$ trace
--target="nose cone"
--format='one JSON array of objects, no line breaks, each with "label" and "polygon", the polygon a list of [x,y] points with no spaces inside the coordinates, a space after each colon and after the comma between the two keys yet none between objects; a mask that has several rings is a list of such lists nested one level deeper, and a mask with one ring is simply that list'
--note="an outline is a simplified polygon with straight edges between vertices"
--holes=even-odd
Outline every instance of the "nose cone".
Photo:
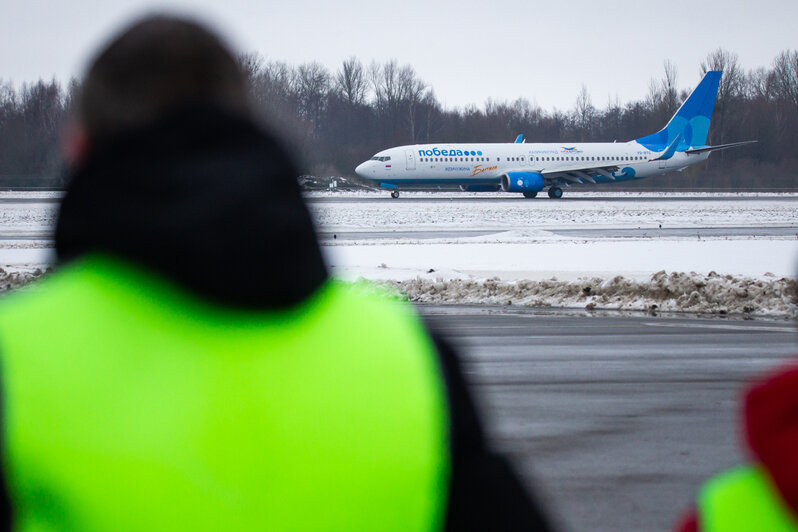
[{"label": "nose cone", "polygon": [[368,162],[363,162],[365,163],[362,163],[356,167],[355,172],[358,176],[363,177],[367,177],[366,170],[367,170]]}]

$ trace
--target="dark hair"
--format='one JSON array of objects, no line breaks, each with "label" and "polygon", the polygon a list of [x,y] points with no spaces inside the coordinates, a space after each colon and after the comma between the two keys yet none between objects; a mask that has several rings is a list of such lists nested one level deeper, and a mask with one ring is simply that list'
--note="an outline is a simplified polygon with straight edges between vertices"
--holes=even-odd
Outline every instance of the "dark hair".
[{"label": "dark hair", "polygon": [[209,104],[244,113],[249,112],[249,87],[247,79],[231,51],[218,36],[197,23],[172,16],[157,15],[144,18],[125,29],[104,48],[92,62],[85,77],[77,102],[77,114],[92,141],[98,141],[122,131],[149,123],[177,108],[197,104]]}]

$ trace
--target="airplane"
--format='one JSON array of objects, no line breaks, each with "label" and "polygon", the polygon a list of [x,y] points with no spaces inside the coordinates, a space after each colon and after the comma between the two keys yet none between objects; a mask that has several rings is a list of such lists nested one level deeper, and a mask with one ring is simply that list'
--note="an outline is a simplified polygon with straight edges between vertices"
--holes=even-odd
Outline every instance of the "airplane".
[{"label": "airplane", "polygon": [[617,143],[524,143],[522,134],[512,143],[454,144],[428,144],[400,146],[381,151],[354,169],[357,175],[381,189],[390,190],[392,198],[398,198],[400,188],[439,186],[459,186],[461,190],[478,192],[497,191],[520,193],[527,198],[532,198],[545,189],[551,199],[560,199],[563,194],[563,187],[587,183],[608,183],[635,180],[675,170],[680,171],[693,164],[706,160],[711,152],[749,144],[757,141],[747,141],[711,146],[706,141],[722,71],[709,71],[663,129],[653,134],[627,142]]}]

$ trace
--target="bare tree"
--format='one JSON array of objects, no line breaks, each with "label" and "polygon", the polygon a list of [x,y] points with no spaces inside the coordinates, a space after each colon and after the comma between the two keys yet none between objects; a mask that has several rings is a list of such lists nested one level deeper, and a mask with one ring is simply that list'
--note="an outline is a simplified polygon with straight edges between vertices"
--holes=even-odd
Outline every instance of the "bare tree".
[{"label": "bare tree", "polygon": [[426,83],[417,77],[414,69],[409,65],[405,65],[399,70],[398,77],[398,91],[400,104],[404,104],[407,108],[407,113],[410,136],[410,141],[415,144],[417,133],[417,113],[418,105],[423,99],[427,87]]},{"label": "bare tree", "polygon": [[664,71],[661,79],[652,78],[649,83],[649,88],[646,100],[647,105],[652,112],[655,124],[660,124],[672,116],[676,111],[682,100],[680,96],[677,84],[678,80],[678,70],[674,63],[669,60],[665,60],[663,64]]},{"label": "bare tree", "polygon": [[669,60],[664,60],[664,75],[662,81],[662,101],[665,112],[669,115],[673,115],[680,104],[679,93],[677,84],[678,76],[678,70],[675,64]]},{"label": "bare tree", "polygon": [[324,66],[316,62],[299,65],[295,72],[294,83],[298,99],[298,114],[310,122],[313,130],[313,135],[316,136],[321,122],[321,118],[330,84],[330,75]]},{"label": "bare tree", "polygon": [[749,72],[746,78],[745,87],[745,97],[750,100],[759,98],[765,100],[769,99],[772,91],[769,85],[769,73],[764,67],[760,67]]},{"label": "bare tree", "polygon": [[236,58],[240,68],[244,73],[251,84],[255,83],[258,76],[262,73],[264,60],[260,54],[256,52],[252,52],[248,53],[241,53]]},{"label": "bare tree", "polygon": [[590,134],[595,114],[595,108],[592,103],[591,98],[586,85],[583,84],[577,98],[574,112],[576,125],[582,141]]},{"label": "bare tree", "polygon": [[744,73],[739,64],[739,55],[733,52],[719,48],[709,54],[701,64],[700,69],[702,76],[711,70],[723,71],[716,99],[715,112],[717,119],[717,128],[712,127],[712,133],[716,143],[724,143],[725,135],[727,110],[731,102],[741,96],[744,82]]},{"label": "bare tree", "polygon": [[798,51],[784,51],[778,55],[774,62],[771,77],[771,84],[775,97],[793,107],[793,109],[798,110]]},{"label": "bare tree", "polygon": [[365,70],[361,62],[356,57],[351,57],[344,61],[335,76],[334,82],[336,91],[351,105],[360,105],[364,103],[368,87]]}]

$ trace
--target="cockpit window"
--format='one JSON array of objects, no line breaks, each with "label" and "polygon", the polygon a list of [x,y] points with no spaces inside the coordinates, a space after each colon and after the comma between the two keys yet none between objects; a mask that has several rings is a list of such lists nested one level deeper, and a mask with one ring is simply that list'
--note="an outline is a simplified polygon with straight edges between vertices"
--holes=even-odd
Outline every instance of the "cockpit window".
[{"label": "cockpit window", "polygon": [[392,157],[388,156],[375,156],[370,159],[370,160],[375,161],[382,161],[380,162],[390,161]]}]

